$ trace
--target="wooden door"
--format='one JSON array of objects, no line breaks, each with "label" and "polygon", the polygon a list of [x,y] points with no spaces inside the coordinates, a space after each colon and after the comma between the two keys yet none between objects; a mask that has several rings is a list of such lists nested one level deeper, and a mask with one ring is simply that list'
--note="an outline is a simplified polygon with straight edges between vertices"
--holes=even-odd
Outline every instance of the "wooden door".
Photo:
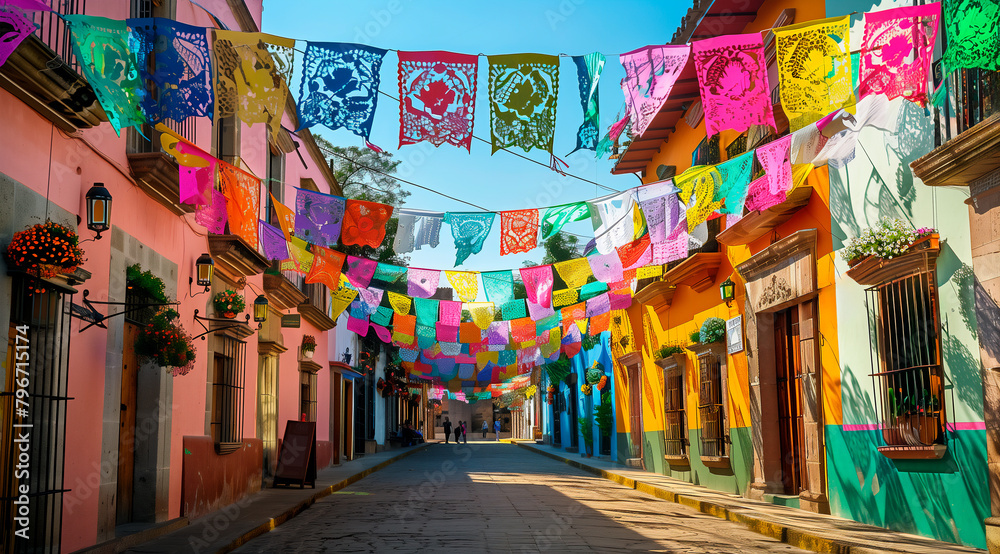
[{"label": "wooden door", "polygon": [[798,495],[802,489],[802,477],[805,473],[802,467],[805,459],[801,392],[802,384],[802,376],[799,340],[798,306],[775,314],[775,365],[778,401],[778,419],[781,454],[782,482],[785,494]]},{"label": "wooden door", "polygon": [[139,368],[138,356],[134,353],[134,345],[140,329],[138,325],[125,321],[124,328],[120,412],[118,455],[117,490],[117,512],[116,525],[132,522],[133,504],[134,450],[136,417],[137,376]]},{"label": "wooden door", "polygon": [[639,363],[627,367],[626,371],[628,378],[629,394],[630,404],[629,408],[630,420],[630,434],[632,441],[632,458],[643,458],[643,451],[642,394],[641,372]]}]

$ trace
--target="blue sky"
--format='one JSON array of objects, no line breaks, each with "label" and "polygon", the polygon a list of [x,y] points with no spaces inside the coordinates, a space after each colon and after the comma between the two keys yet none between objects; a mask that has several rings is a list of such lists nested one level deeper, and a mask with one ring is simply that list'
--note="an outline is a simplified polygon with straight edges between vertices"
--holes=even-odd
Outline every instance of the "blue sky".
[{"label": "blue sky", "polygon": [[[670,39],[691,2],[563,0],[480,2],[393,0],[336,3],[314,0],[264,0],[263,31],[304,41],[358,42],[388,49],[416,51],[443,50],[471,54],[539,53],[581,55],[600,50],[608,59],[599,85],[602,134],[623,108],[623,96],[619,84],[624,74],[617,55],[650,44],[666,44]],[[548,169],[548,153],[535,149],[525,155],[546,165],[542,167],[502,151],[490,156],[491,145],[473,140],[471,153],[447,144],[437,148],[427,143],[398,148],[398,103],[381,95],[370,140],[402,161],[398,176],[494,211],[543,207],[593,198],[609,193],[592,184],[559,175]],[[576,132],[582,120],[575,64],[564,56],[561,63],[554,153],[570,164],[569,172],[620,191],[640,184],[633,175],[611,176],[611,162],[594,160],[593,152],[582,150],[566,156],[576,145]],[[519,268],[526,259],[540,262],[544,252],[540,247],[526,254],[499,256],[499,214],[481,253],[471,256],[459,269],[480,271]],[[411,252],[409,266],[452,270],[456,258],[449,226],[443,225],[440,247]],[[480,57],[474,135],[490,140],[486,57]],[[404,184],[411,193],[406,207],[442,211],[475,211],[468,206]],[[380,89],[398,97],[396,52],[388,52],[382,64]],[[341,146],[364,144],[352,132],[316,126],[312,130]],[[591,237],[594,232],[588,221],[567,226],[566,230]]]}]

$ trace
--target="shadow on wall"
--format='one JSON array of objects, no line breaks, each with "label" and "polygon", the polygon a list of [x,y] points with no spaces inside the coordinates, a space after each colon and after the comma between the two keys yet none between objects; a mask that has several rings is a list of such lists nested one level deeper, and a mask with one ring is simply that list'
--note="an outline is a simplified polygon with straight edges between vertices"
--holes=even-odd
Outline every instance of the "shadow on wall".
[{"label": "shadow on wall", "polygon": [[896,138],[895,147],[890,139],[885,142],[887,153],[893,153],[899,159],[895,177],[896,191],[900,200],[901,206],[908,216],[913,216],[912,206],[916,196],[916,188],[913,174],[908,164],[932,151],[934,136],[933,121],[928,113],[922,108],[910,102],[903,102],[898,114],[896,125],[893,134]]},{"label": "shadow on wall", "polygon": [[[890,460],[876,450],[883,441],[878,430],[845,431],[839,426],[827,426],[827,450],[832,514],[891,529],[979,547],[985,547],[985,536],[982,522],[989,514],[989,491],[983,484],[986,478],[984,433],[980,431],[949,432],[946,436],[948,450],[944,458],[937,460]],[[842,388],[845,413],[874,414],[873,401],[854,376],[849,367],[844,367]]]},{"label": "shadow on wall", "polygon": [[974,292],[976,313],[982,316],[976,319],[978,322],[979,344],[993,359],[1000,360],[1000,307],[978,279],[974,277]]}]

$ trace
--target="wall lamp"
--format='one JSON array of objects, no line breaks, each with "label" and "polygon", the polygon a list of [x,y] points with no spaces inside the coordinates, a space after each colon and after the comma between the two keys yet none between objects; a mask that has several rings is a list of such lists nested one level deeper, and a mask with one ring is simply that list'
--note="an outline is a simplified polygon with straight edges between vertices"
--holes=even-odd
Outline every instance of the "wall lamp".
[{"label": "wall lamp", "polygon": [[735,284],[730,277],[727,280],[720,284],[720,298],[726,302],[727,307],[731,307],[731,304],[735,297]]},{"label": "wall lamp", "polygon": [[90,240],[101,240],[101,233],[110,230],[110,220],[112,201],[112,196],[102,183],[95,182],[86,194],[87,218],[87,228],[92,231],[96,232],[95,238]]},{"label": "wall lamp", "polygon": [[203,292],[195,293],[192,292],[191,285],[195,282],[195,278],[189,277],[189,296],[193,296],[203,294],[210,291],[214,269],[214,261],[208,253],[204,253],[196,260],[196,265],[197,285],[204,288]]}]

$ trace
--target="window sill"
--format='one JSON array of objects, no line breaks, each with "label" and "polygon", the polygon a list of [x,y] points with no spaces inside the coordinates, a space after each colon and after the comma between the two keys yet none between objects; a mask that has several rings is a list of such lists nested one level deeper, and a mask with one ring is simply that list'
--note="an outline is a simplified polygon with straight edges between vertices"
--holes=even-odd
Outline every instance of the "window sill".
[{"label": "window sill", "polygon": [[715,468],[723,468],[727,469],[731,468],[730,458],[727,456],[700,456],[701,461],[705,466]]},{"label": "window sill", "polygon": [[910,459],[914,460],[927,459],[939,459],[943,457],[947,451],[947,446],[938,444],[927,446],[882,446],[878,447],[879,452],[888,459]]},{"label": "window sill", "polygon": [[675,467],[689,467],[690,463],[688,455],[684,454],[680,455],[664,455],[664,459],[670,466]]},{"label": "window sill", "polygon": [[847,276],[859,284],[867,286],[876,286],[916,274],[935,270],[936,258],[940,251],[940,243],[938,234],[934,233],[914,242],[907,253],[891,259],[886,259],[875,256],[869,256],[851,266],[846,272]]}]

